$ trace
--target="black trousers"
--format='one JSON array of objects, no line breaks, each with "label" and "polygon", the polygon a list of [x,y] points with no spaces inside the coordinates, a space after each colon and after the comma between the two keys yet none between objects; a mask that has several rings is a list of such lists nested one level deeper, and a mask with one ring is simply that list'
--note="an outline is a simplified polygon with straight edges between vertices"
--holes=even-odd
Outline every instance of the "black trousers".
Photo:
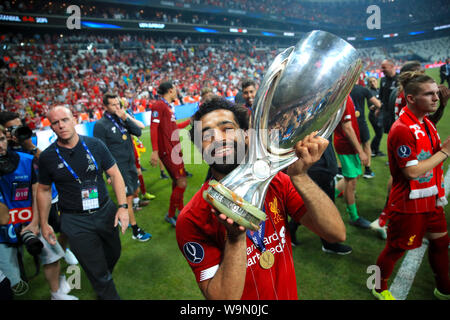
[{"label": "black trousers", "polygon": [[377,118],[374,113],[375,112],[370,112],[368,117],[371,124],[374,130],[375,135],[371,142],[371,147],[372,153],[377,153],[380,151],[379,149],[383,134],[383,125],[381,113]]},{"label": "black trousers", "polygon": [[3,281],[0,282],[0,301],[9,300],[13,300],[13,293],[11,288],[11,284],[8,278],[4,278]]},{"label": "black trousers", "polygon": [[121,249],[121,244],[119,234],[118,227],[114,227],[114,221],[117,208],[113,201],[109,200],[104,206],[93,214],[68,214],[63,212],[61,216],[61,231],[67,235],[71,250],[75,255],[86,274],[99,298],[103,300],[115,300],[120,299],[115,287],[112,277],[112,273],[115,265],[120,257]]}]

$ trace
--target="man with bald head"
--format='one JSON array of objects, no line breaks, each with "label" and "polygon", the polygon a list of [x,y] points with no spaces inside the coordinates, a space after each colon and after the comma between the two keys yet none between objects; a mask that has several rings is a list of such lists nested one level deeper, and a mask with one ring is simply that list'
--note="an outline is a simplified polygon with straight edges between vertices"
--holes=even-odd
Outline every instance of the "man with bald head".
[{"label": "man with bald head", "polygon": [[[57,140],[41,153],[39,160],[39,182],[37,196],[37,202],[39,210],[42,234],[50,244],[56,243],[56,239],[53,229],[48,223],[48,218],[51,202],[51,184],[55,183],[59,196],[59,207],[61,214],[61,230],[67,235],[71,248],[87,275],[95,291],[100,299],[120,299],[115,287],[112,277],[112,271],[120,256],[121,246],[117,225],[120,220],[122,233],[126,231],[129,221],[124,181],[116,163],[110,152],[103,142],[96,138],[79,135],[75,130],[75,120],[69,108],[58,106],[50,110],[47,116],[53,130],[57,136]],[[118,208],[110,198],[103,177],[103,171],[111,177],[113,189],[119,204]]]}]

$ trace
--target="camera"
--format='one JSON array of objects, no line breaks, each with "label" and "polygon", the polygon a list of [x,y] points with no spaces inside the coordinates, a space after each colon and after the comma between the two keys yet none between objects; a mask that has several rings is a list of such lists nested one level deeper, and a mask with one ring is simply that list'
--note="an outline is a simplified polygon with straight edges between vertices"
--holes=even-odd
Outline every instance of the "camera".
[{"label": "camera", "polygon": [[34,256],[38,256],[41,252],[43,247],[43,243],[40,240],[32,231],[28,230],[23,233],[22,233],[20,237],[22,242],[25,246],[30,255]]},{"label": "camera", "polygon": [[26,140],[31,138],[33,133],[31,129],[27,126],[24,125],[20,126],[13,126],[9,128],[11,135],[12,136],[16,137],[19,141],[20,142],[22,142]]}]

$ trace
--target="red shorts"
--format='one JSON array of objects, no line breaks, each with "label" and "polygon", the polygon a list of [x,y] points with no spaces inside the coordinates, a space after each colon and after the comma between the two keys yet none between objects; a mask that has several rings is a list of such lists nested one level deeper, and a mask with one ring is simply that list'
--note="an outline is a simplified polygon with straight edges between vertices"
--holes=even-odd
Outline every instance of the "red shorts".
[{"label": "red shorts", "polygon": [[416,249],[422,245],[422,240],[426,233],[442,233],[447,232],[447,224],[444,212],[442,207],[438,207],[435,212],[423,213],[417,213],[413,214],[409,213],[398,213],[394,212],[390,213],[387,235],[387,240],[392,247],[400,248],[406,250]]},{"label": "red shorts", "polygon": [[184,164],[181,160],[181,163],[174,163],[171,159],[169,154],[167,154],[160,157],[160,158],[164,166],[169,174],[173,180],[176,180],[186,176],[186,172],[185,169]]}]

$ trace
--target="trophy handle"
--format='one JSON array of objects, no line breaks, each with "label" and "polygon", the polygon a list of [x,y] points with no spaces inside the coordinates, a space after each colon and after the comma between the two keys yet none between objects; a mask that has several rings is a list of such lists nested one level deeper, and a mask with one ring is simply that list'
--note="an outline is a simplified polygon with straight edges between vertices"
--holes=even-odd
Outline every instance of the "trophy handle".
[{"label": "trophy handle", "polygon": [[266,219],[266,214],[262,211],[248,202],[216,180],[211,180],[209,183],[209,188],[203,192],[203,198],[220,212],[231,218],[238,224],[243,226],[248,229],[255,231],[259,230],[260,223]]}]

